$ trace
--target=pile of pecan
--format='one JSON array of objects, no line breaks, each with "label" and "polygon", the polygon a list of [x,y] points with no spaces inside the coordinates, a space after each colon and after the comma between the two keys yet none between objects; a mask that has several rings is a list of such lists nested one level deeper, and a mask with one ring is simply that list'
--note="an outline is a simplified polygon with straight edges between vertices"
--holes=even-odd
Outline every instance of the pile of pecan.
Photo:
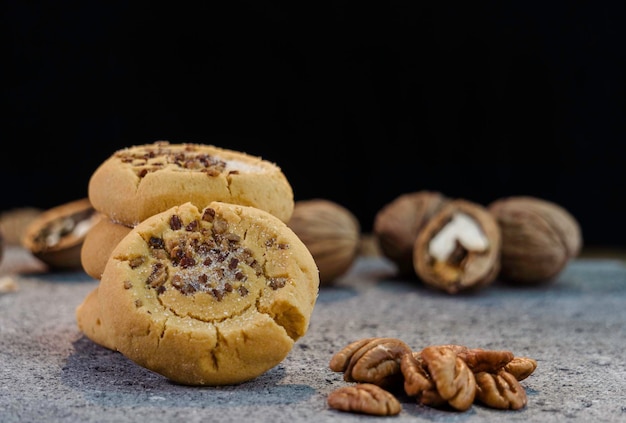
[{"label": "pile of pecan", "polygon": [[350,343],[332,357],[328,366],[335,372],[343,372],[345,382],[356,382],[339,388],[329,394],[327,400],[329,407],[342,411],[384,416],[398,415],[402,408],[398,396],[403,395],[416,400],[419,404],[439,408],[446,408],[458,411],[466,411],[476,402],[492,408],[508,410],[516,410],[525,407],[527,403],[526,392],[520,382],[532,374],[537,366],[536,360],[526,357],[516,357],[511,351],[482,349],[450,344],[428,346],[419,351],[415,351],[399,338],[371,337]]}]

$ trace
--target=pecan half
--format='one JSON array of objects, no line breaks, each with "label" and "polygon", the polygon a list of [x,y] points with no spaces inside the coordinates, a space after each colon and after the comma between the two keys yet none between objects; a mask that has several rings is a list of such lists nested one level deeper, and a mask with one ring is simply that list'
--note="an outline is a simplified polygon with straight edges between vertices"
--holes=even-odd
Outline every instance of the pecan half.
[{"label": "pecan half", "polygon": [[360,383],[353,385],[340,387],[329,394],[327,398],[327,403],[331,408],[342,411],[367,414],[381,416],[390,416],[399,414],[401,411],[401,404],[395,396],[377,385],[368,383]]},{"label": "pecan half", "polygon": [[331,368],[344,369],[344,380],[348,382],[362,382],[372,383],[382,387],[393,387],[402,385],[402,376],[400,366],[400,362],[403,355],[411,352],[411,348],[404,342],[395,338],[369,338],[365,340],[350,344],[331,359]]},{"label": "pecan half", "polygon": [[329,363],[329,367],[332,371],[337,372],[344,372],[347,368],[350,361],[355,352],[368,343],[376,338],[364,338],[353,342],[349,344],[333,355]]},{"label": "pecan half", "polygon": [[430,390],[434,389],[434,384],[424,367],[420,352],[412,352],[403,356],[400,363],[400,367],[404,378],[404,390],[407,395],[420,397],[424,391]]},{"label": "pecan half", "polygon": [[476,383],[477,387],[476,392],[476,399],[489,407],[500,409],[508,409],[515,410],[523,408],[527,403],[527,396],[524,389],[514,375],[504,370],[501,370],[496,373],[480,372],[475,375]]},{"label": "pecan half", "polygon": [[468,366],[472,372],[477,373],[485,371],[488,372],[495,373],[513,360],[514,355],[511,351],[503,350],[489,350],[478,348],[472,348],[457,353],[458,357],[462,359]]},{"label": "pecan half", "polygon": [[526,357],[514,357],[511,361],[504,366],[504,370],[511,374],[519,381],[524,380],[534,372],[537,366],[536,360]]},{"label": "pecan half", "polygon": [[476,384],[474,374],[463,360],[457,356],[457,353],[451,348],[444,346],[430,346],[422,349],[421,356],[427,370],[436,387],[437,391],[441,398],[447,401],[449,405],[458,410],[463,411],[470,408],[474,400],[476,392]]}]

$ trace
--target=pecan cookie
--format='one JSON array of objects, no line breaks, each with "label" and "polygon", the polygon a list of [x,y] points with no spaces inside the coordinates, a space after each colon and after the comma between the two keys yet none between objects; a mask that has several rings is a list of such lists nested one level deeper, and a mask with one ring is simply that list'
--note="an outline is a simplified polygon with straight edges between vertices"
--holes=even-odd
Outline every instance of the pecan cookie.
[{"label": "pecan cookie", "polygon": [[114,348],[138,364],[179,383],[191,385],[217,385],[236,384],[255,378],[280,363],[291,350],[295,342],[306,334],[319,289],[319,274],[314,260],[307,248],[289,227],[274,215],[258,208],[213,201],[202,209],[188,203],[173,207],[139,223],[116,246],[107,262],[99,284],[97,296],[101,323]]},{"label": "pecan cookie", "polygon": [[102,163],[91,176],[88,186],[88,196],[94,208],[108,216],[114,221],[131,227],[151,216],[180,204],[190,202],[202,209],[212,201],[218,201],[251,206],[267,211],[285,222],[289,220],[294,208],[293,190],[286,177],[278,166],[259,157],[210,145],[186,143],[174,144],[163,140],[150,144],[134,146],[119,150]]},{"label": "pecan cookie", "polygon": [[132,228],[112,221],[111,219],[105,217],[101,219],[89,230],[85,236],[80,253],[80,258],[83,269],[87,274],[95,279],[100,279],[107,261],[113,250],[122,239],[130,232]]}]

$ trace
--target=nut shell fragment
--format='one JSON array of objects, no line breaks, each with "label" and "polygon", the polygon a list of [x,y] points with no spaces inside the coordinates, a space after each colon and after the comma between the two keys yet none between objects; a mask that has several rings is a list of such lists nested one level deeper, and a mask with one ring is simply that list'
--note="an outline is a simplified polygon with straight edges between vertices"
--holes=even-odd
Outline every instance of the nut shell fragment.
[{"label": "nut shell fragment", "polygon": [[417,276],[426,284],[451,294],[482,288],[492,283],[498,274],[500,266],[501,233],[495,218],[481,205],[458,198],[446,204],[436,215],[432,217],[416,238],[413,254],[414,265]]}]

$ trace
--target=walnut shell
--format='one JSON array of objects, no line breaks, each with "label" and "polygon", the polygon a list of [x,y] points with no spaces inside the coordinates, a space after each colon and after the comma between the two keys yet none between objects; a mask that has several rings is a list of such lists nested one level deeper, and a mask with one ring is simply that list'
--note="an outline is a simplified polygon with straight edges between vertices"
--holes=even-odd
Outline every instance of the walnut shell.
[{"label": "walnut shell", "polygon": [[415,242],[413,259],[416,274],[425,284],[452,294],[482,288],[492,283],[497,276],[500,266],[501,235],[499,227],[493,215],[483,206],[466,200],[458,199],[449,202],[427,222],[426,226],[421,230]]},{"label": "walnut shell", "polygon": [[309,250],[319,269],[320,285],[331,285],[336,278],[346,273],[356,258],[359,250],[360,236],[360,225],[354,214],[346,208],[332,201],[324,199],[296,200],[293,213],[289,221],[288,225],[303,242]]},{"label": "walnut shell", "polygon": [[551,281],[560,273],[571,258],[579,254],[583,243],[580,225],[568,211],[559,205],[547,200],[530,196],[512,196],[494,201],[488,207],[500,226],[502,234],[501,268],[499,278],[510,282],[529,283],[539,283]]},{"label": "walnut shell", "polygon": [[396,265],[399,275],[406,276],[416,276],[413,264],[413,248],[418,234],[433,215],[443,207],[450,200],[439,192],[423,190],[404,194],[399,196],[379,210],[375,217],[373,228],[373,233],[378,243],[381,253]]},{"label": "walnut shell", "polygon": [[82,268],[80,256],[83,242],[88,230],[103,216],[94,210],[88,199],[84,198],[63,204],[44,211],[28,224],[22,239],[22,245],[35,256],[54,270],[69,269],[78,269]]}]

